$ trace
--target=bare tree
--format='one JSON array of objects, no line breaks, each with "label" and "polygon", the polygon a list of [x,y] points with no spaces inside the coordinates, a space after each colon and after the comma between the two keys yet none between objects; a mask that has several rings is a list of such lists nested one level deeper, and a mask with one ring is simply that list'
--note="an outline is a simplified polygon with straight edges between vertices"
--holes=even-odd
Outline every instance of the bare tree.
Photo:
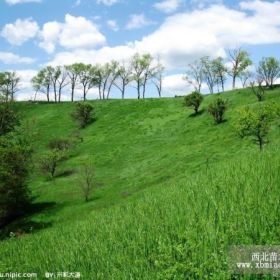
[{"label": "bare tree", "polygon": [[67,86],[69,84],[69,80],[67,79],[68,77],[68,73],[65,67],[59,66],[60,72],[59,78],[57,79],[58,87],[58,102],[61,102],[61,97],[63,88]]},{"label": "bare tree", "polygon": [[194,87],[195,91],[199,92],[199,93],[201,92],[201,88],[203,81],[204,76],[203,71],[203,65],[201,61],[202,60],[197,60],[188,65],[188,69],[184,78],[188,83]]},{"label": "bare tree", "polygon": [[152,82],[155,86],[157,90],[159,96],[161,99],[162,88],[163,80],[163,76],[164,66],[161,64],[160,59],[158,56],[157,60],[157,64],[152,74]]},{"label": "bare tree", "polygon": [[91,194],[93,192],[95,184],[94,173],[93,165],[90,163],[85,163],[81,166],[80,173],[80,185],[82,192],[82,194],[85,200],[85,202],[88,202]]},{"label": "bare tree", "polygon": [[222,57],[218,57],[212,61],[212,65],[214,74],[216,77],[217,81],[218,91],[220,91],[220,85],[222,88],[222,92],[224,92],[224,86],[226,79],[227,72],[227,68],[224,64],[223,59]]}]

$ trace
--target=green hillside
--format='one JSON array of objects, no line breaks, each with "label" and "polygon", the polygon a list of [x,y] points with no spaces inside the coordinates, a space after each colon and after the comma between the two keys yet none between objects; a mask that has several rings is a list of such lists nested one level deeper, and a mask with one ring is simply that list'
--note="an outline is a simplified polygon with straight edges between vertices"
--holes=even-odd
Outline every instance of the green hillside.
[{"label": "green hillside", "polygon": [[[246,106],[256,106],[258,102],[250,90],[237,90],[220,95],[230,101],[225,123],[216,126],[206,110],[207,106],[216,96],[210,95],[205,98],[202,107],[202,113],[197,116],[192,116],[192,110],[185,107],[182,98],[134,100],[91,101],[96,111],[96,121],[81,131],[82,140],[72,148],[68,159],[60,165],[56,178],[51,180],[39,170],[37,162],[46,149],[49,141],[58,137],[69,138],[77,131],[77,124],[69,117],[76,104],[70,103],[18,103],[17,107],[24,120],[34,121],[35,147],[32,172],[29,182],[29,186],[35,199],[33,213],[10,226],[9,231],[17,232],[19,228],[24,232],[19,236],[0,241],[0,271],[18,271],[39,272],[38,279],[44,279],[44,272],[80,272],[84,279],[232,279],[227,270],[227,251],[229,245],[250,244],[280,244],[280,187],[279,120],[275,120],[269,135],[269,142],[261,153],[251,139],[240,140],[234,128],[234,123],[238,114],[237,109]],[[88,160],[93,161],[97,188],[88,203],[84,203],[79,184],[79,165]],[[280,102],[280,88],[266,91],[266,102]],[[243,279],[263,279],[251,277]]]}]

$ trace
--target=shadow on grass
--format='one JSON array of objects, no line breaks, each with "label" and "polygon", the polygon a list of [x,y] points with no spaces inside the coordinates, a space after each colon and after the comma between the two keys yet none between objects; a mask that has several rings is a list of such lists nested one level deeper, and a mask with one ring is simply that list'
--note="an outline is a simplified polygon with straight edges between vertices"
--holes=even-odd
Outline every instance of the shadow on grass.
[{"label": "shadow on grass", "polygon": [[2,240],[6,239],[10,237],[19,237],[23,236],[27,234],[33,233],[46,228],[50,227],[52,224],[51,222],[42,222],[32,221],[31,218],[32,215],[40,213],[46,210],[48,210],[56,206],[56,203],[52,202],[44,202],[42,203],[32,203],[26,207],[25,211],[25,215],[19,218],[12,221],[1,228],[0,229],[0,240]]},{"label": "shadow on grass", "polygon": [[205,112],[205,109],[201,109],[203,110],[199,110],[197,113],[193,112],[193,113],[188,116],[192,118],[194,117],[197,117],[201,115]]},{"label": "shadow on grass", "polygon": [[62,171],[55,176],[55,178],[66,177],[68,177],[76,173],[76,170],[72,169],[70,169]]}]

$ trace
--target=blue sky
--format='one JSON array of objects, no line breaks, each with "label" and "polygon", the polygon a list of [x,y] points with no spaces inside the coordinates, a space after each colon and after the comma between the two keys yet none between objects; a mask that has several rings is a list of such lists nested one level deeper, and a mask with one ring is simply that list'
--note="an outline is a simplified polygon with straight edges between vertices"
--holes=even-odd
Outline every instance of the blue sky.
[{"label": "blue sky", "polygon": [[280,1],[246,0],[242,1],[202,0],[89,0],[0,0],[0,70],[16,70],[22,77],[22,86],[25,90],[25,95],[30,88],[29,80],[39,68],[49,64],[55,65],[75,62],[102,63],[114,59],[122,61],[127,59],[135,52],[150,52],[153,56],[160,55],[166,68],[166,75],[164,83],[166,96],[188,90],[181,76],[190,62],[204,55],[215,57],[220,55],[226,57],[226,50],[232,47],[241,46],[248,50],[256,63],[261,57],[272,55],[280,59]]}]

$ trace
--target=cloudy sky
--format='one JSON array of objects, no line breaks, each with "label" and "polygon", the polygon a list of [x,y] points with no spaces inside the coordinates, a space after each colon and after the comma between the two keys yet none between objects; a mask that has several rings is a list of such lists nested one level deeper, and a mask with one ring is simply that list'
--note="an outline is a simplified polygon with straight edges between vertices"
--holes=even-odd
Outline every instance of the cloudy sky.
[{"label": "cloudy sky", "polygon": [[164,83],[164,94],[168,96],[181,93],[188,89],[182,77],[188,63],[204,55],[226,57],[226,49],[238,46],[247,49],[256,63],[262,56],[271,56],[280,57],[280,1],[243,0],[245,1],[221,0],[60,0],[0,0],[0,70],[16,70],[22,78],[23,95],[31,94],[28,81],[35,74],[37,70],[46,65],[63,65],[75,62],[96,63],[102,63],[114,59],[122,61],[131,56],[136,52],[149,52],[155,56],[159,54],[166,68]]}]

